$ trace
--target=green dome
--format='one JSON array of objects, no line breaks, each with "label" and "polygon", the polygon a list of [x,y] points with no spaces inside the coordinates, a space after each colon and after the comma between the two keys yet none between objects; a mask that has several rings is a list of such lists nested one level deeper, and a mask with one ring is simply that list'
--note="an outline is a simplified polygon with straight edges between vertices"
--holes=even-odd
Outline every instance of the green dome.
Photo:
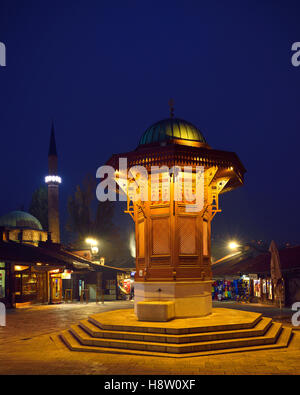
[{"label": "green dome", "polygon": [[13,211],[0,217],[0,226],[7,227],[19,228],[23,228],[39,230],[43,230],[42,226],[38,219],[26,212],[20,211]]},{"label": "green dome", "polygon": [[166,142],[172,140],[178,141],[184,144],[184,141],[189,142],[197,142],[206,144],[206,140],[200,131],[194,125],[187,121],[176,118],[169,118],[158,122],[149,127],[144,133],[140,140],[139,145],[153,144],[157,144],[162,142]]}]

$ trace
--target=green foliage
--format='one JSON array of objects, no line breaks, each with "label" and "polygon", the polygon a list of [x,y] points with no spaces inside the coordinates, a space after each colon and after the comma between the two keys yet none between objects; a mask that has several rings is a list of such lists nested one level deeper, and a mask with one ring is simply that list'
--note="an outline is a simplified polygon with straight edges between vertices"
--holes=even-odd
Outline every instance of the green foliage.
[{"label": "green foliage", "polygon": [[105,261],[107,265],[119,266],[132,266],[133,259],[131,258],[129,248],[128,234],[117,227],[114,222],[115,206],[115,202],[108,201],[102,202],[97,201],[95,192],[96,186],[96,182],[94,178],[88,175],[84,178],[82,186],[77,186],[73,195],[68,198],[68,217],[66,227],[67,231],[71,233],[75,241],[74,245],[78,248],[88,248],[84,240],[88,237],[95,238],[99,243],[99,255],[105,257]]},{"label": "green foliage", "polygon": [[39,220],[43,228],[43,230],[48,230],[48,191],[47,186],[43,185],[36,189],[33,194],[29,208],[28,212]]},{"label": "green foliage", "polygon": [[95,182],[89,174],[84,180],[82,188],[78,184],[74,195],[70,196],[69,195],[67,207],[68,211],[68,218],[66,226],[66,229],[77,236],[76,244],[82,244],[87,236],[92,236],[93,230],[94,225],[92,219],[91,205],[94,198],[94,192]]}]

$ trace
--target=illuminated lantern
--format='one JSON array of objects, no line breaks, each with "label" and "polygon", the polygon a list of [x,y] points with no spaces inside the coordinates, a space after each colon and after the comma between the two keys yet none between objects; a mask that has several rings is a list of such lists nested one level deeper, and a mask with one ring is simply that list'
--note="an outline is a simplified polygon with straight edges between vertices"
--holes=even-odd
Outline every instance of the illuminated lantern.
[{"label": "illuminated lantern", "polygon": [[[115,175],[116,182],[127,196],[127,212],[131,215],[135,223],[136,255],[136,268],[134,290],[135,313],[139,320],[154,321],[162,321],[177,317],[188,317],[209,315],[212,311],[212,302],[211,291],[212,283],[211,260],[211,222],[216,213],[220,212],[219,203],[219,195],[242,185],[245,169],[235,153],[212,149],[207,143],[200,131],[189,122],[174,117],[171,110],[171,117],[154,124],[147,129],[141,138],[138,146],[134,151],[112,156],[108,163],[116,170]],[[200,199],[193,202],[192,198],[199,195]],[[146,169],[146,176],[143,172],[140,166]]]}]

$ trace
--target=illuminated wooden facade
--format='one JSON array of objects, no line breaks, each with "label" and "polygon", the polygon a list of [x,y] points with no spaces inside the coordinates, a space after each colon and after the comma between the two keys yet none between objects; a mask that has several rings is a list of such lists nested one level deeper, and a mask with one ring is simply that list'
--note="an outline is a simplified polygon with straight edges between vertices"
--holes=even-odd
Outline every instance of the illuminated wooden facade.
[{"label": "illuminated wooden facade", "polygon": [[[210,314],[211,308],[211,222],[216,213],[220,212],[219,201],[219,195],[242,185],[245,170],[235,153],[210,149],[205,141],[181,139],[168,135],[162,141],[145,144],[140,144],[136,150],[132,152],[113,156],[109,163],[118,170],[118,158],[127,158],[127,169],[137,166],[142,166],[146,168],[149,175],[148,180],[148,200],[132,201],[129,191],[126,212],[131,215],[135,223],[136,249],[135,301],[156,300],[174,300],[178,298],[189,298],[190,303],[199,295],[205,296],[205,308],[198,308],[203,312],[198,315]],[[153,166],[167,166],[170,170],[174,165],[182,169],[187,166],[192,169],[191,193],[195,192],[195,175],[197,166],[203,166],[203,195],[204,201],[200,211],[190,211],[186,208],[192,203],[184,197],[176,199],[176,194],[181,189],[185,189],[185,182],[181,183],[180,173],[176,174],[161,170],[159,183],[149,176]],[[179,316],[186,315],[181,309]],[[169,122],[173,124],[175,119],[171,118]],[[118,176],[122,179],[122,174],[117,171]],[[166,187],[169,181],[169,193]],[[156,200],[152,201],[155,194]]]}]

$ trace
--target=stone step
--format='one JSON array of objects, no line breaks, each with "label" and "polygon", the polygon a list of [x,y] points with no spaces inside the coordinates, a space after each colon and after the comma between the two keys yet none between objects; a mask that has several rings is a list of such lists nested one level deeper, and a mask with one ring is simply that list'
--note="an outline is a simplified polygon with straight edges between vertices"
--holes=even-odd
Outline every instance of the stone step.
[{"label": "stone step", "polygon": [[180,335],[163,334],[139,332],[115,331],[101,329],[93,323],[88,320],[81,320],[78,325],[92,337],[109,339],[113,339],[137,341],[167,343],[187,343],[217,340],[228,339],[234,339],[248,337],[258,337],[264,335],[272,324],[272,319],[263,317],[254,328],[222,331],[202,333],[192,333]]},{"label": "stone step", "polygon": [[186,353],[175,353],[170,355],[170,353],[145,350],[135,350],[129,349],[108,347],[90,346],[81,344],[75,336],[68,330],[63,331],[59,336],[60,340],[72,351],[74,351],[104,353],[110,353],[134,355],[147,356],[169,357],[171,356],[177,358],[193,357],[228,353],[232,353],[274,349],[287,347],[292,336],[292,329],[290,328],[283,327],[279,324],[282,331],[278,330],[275,336],[275,342],[270,344],[258,344],[239,347],[235,344],[234,348],[217,349]]},{"label": "stone step", "polygon": [[137,320],[132,310],[120,310],[110,311],[105,313],[95,314],[88,317],[89,322],[97,326],[103,330],[121,332],[140,332],[178,335],[192,333],[201,333],[227,331],[242,329],[249,329],[255,327],[262,317],[262,314],[258,313],[241,311],[224,308],[213,309],[213,314],[210,316],[185,319],[178,319],[167,322],[145,322]]},{"label": "stone step", "polygon": [[110,348],[147,351],[155,352],[176,354],[179,353],[190,353],[222,349],[248,347],[262,345],[272,344],[276,343],[278,337],[282,329],[282,325],[279,323],[272,323],[267,332],[262,336],[226,339],[196,342],[191,342],[184,344],[165,343],[118,339],[102,338],[93,337],[82,329],[79,325],[73,325],[70,327],[70,331],[82,345]]}]

